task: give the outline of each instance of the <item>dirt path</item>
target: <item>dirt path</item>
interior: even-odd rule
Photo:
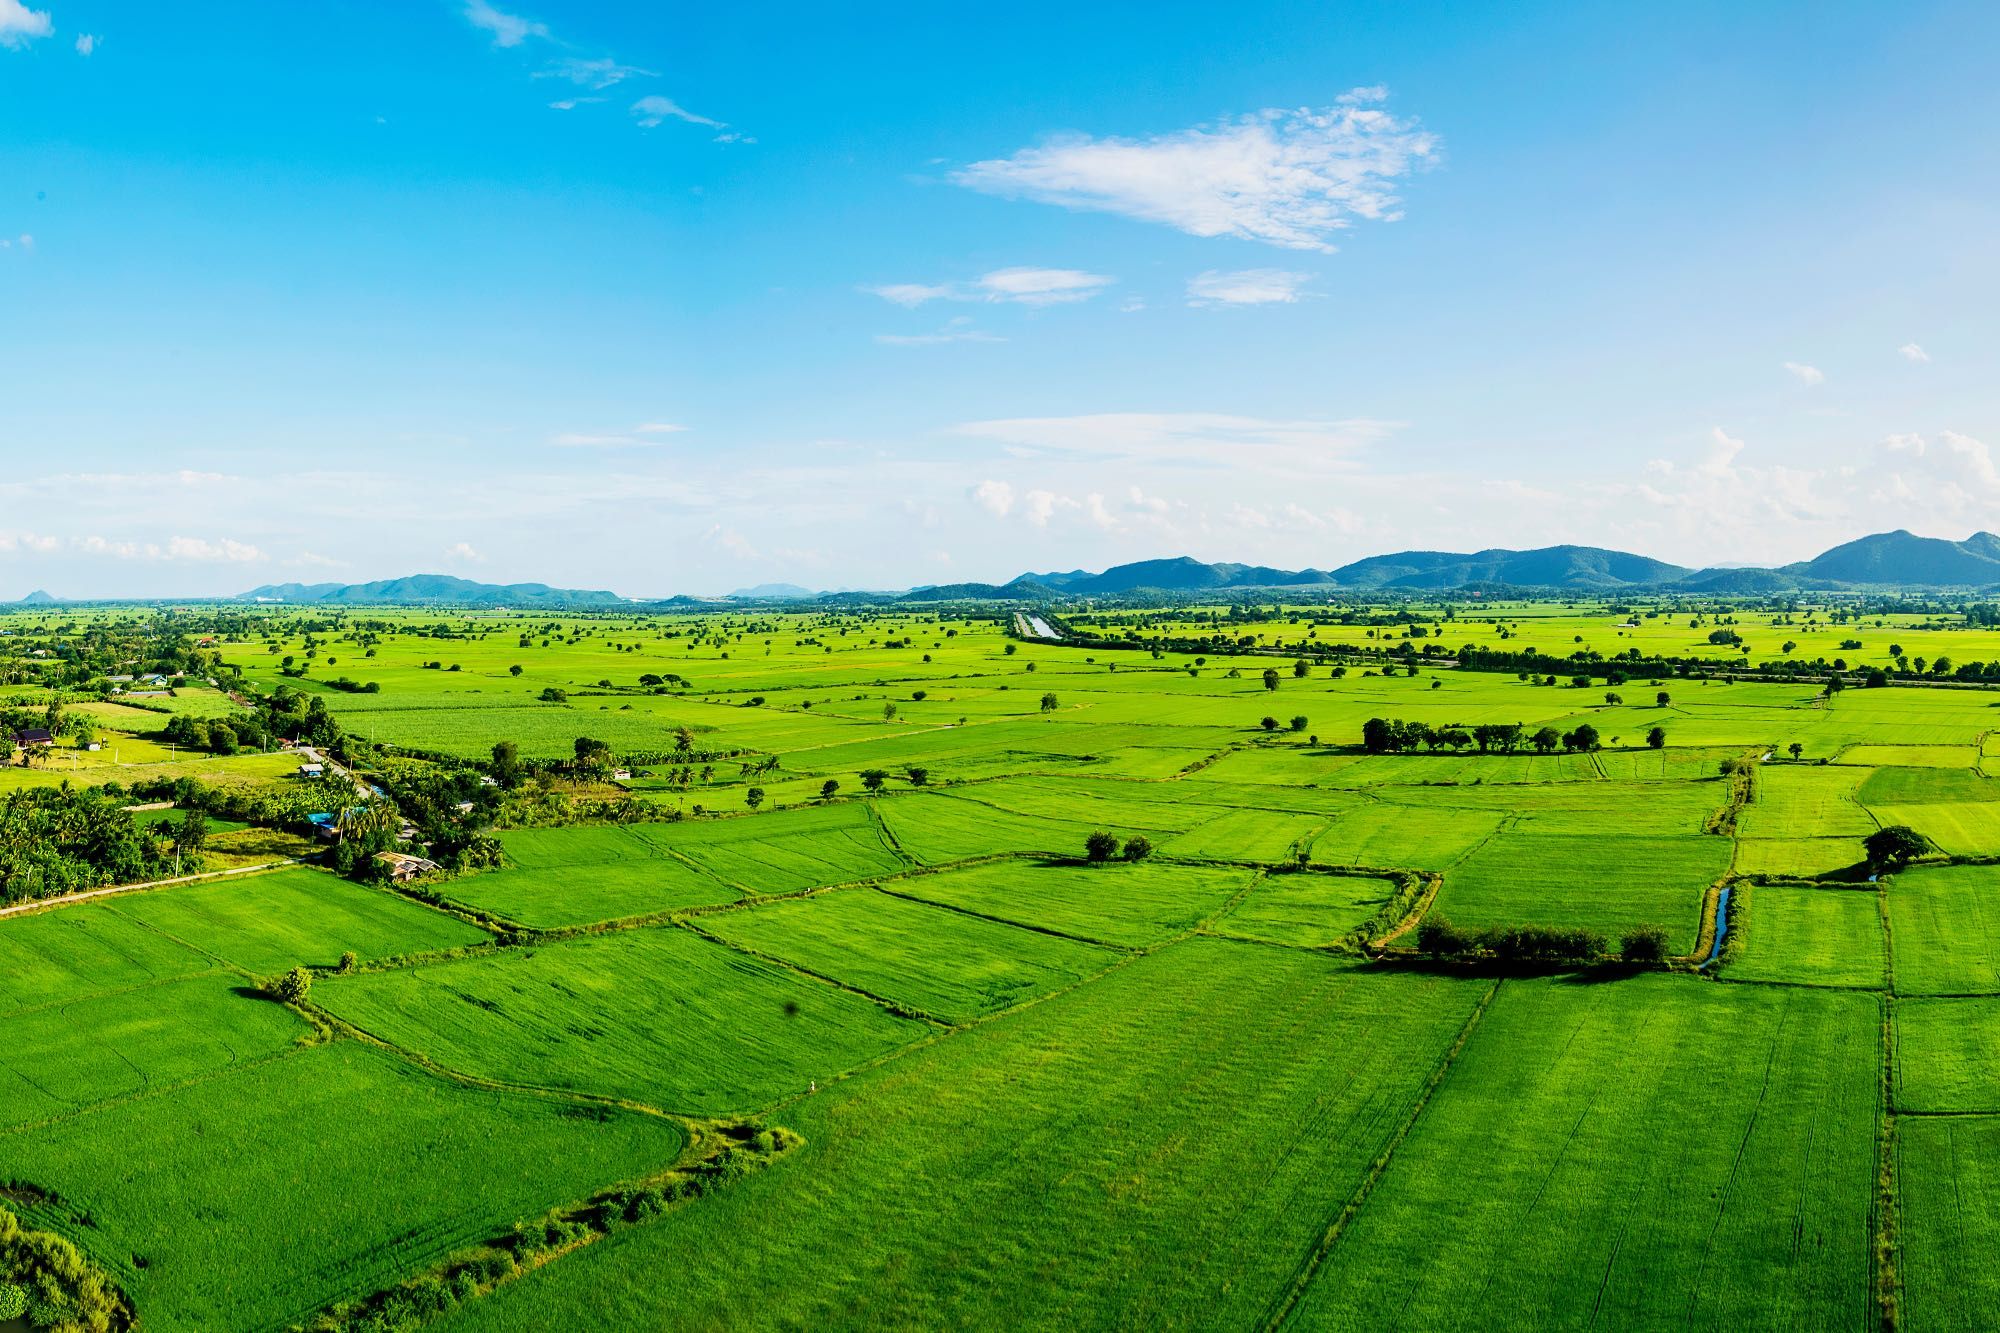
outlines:
[[[104,887],[70,894],[31,900],[0,908],[0,918],[126,893],[262,871],[294,863],[291,858],[266,863],[159,880]]]

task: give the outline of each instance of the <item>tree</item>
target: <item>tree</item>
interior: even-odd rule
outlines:
[[[1143,836],[1135,836],[1127,841],[1122,852],[1123,859],[1128,862],[1142,861],[1152,853],[1153,849],[1149,839]]]
[[[897,705],[893,702],[885,702],[882,711],[882,716],[885,721],[893,721],[896,717],[898,712]]]
[[[1870,865],[1880,870],[1896,870],[1925,854],[1929,845],[1923,836],[1907,825],[1891,825],[1879,829],[1864,840],[1864,846]]]
[[[1265,715],[1261,720],[1260,724],[1263,729],[1268,732],[1276,731],[1280,725],[1279,721],[1275,716]]]
[[[1662,690],[1656,694],[1656,705],[1661,708],[1667,708],[1671,703],[1671,696],[1668,691]]]
[[[839,780],[830,778],[823,782],[820,794],[822,798],[830,798],[838,792],[840,785]]]
[[[574,763],[579,771],[590,774],[601,774],[609,769],[611,749],[607,742],[589,737],[578,737],[573,740]]]
[[[302,1004],[308,999],[312,983],[312,974],[302,966],[296,966],[276,979],[273,991],[277,998],[288,1004]]]
[[[1370,754],[1390,754],[1397,748],[1393,724],[1384,718],[1374,717],[1364,721],[1362,732],[1363,747]]]
[[[1280,674],[1273,668],[1266,668],[1262,674],[1263,687],[1268,691],[1274,691],[1279,688]]]
[[[1290,719],[1289,727],[1292,732],[1304,732],[1309,724],[1309,719],[1304,715],[1296,715]]]
[[[745,793],[745,803],[753,812],[758,809],[766,798],[766,791],[761,786],[750,786]]]
[[[879,769],[869,769],[861,771],[859,775],[865,789],[872,793],[878,792],[889,776],[886,771]]]
[[[1801,758],[1803,751],[1803,747],[1800,742],[1794,741],[1787,746],[1787,751],[1792,759],[1796,761]]]
[[[1102,863],[1111,859],[1118,851],[1119,841],[1114,835],[1103,831],[1095,831],[1086,838],[1085,845],[1086,859],[1093,863]]]
[[[494,744],[491,751],[493,773],[496,780],[504,786],[511,787],[518,781],[521,771],[518,744],[510,740],[504,740]]]
[[[1652,965],[1665,961],[1670,947],[1668,930],[1657,925],[1644,925],[1626,931],[1620,940],[1620,956],[1626,963]]]
[[[908,780],[912,786],[920,787],[926,785],[929,777],[929,771],[926,767],[918,766],[911,766],[906,771]]]
[[[174,827],[172,843],[176,857],[197,855],[203,850],[207,834],[207,816],[202,809],[188,809]]]
[[[518,677],[522,674],[523,668],[517,664],[509,667],[509,674],[514,677]]]
[[[1585,722],[1562,738],[1565,748],[1573,751],[1586,752],[1599,748],[1599,734],[1596,728]]]
[[[1058,696],[1052,692],[1042,694],[1040,701],[1040,711],[1044,713],[1050,713],[1057,710],[1060,706]]]
[[[1664,727],[1655,725],[1647,732],[1646,741],[1650,748],[1659,749],[1664,747],[1667,737]]]
[[[1543,726],[1530,737],[1530,742],[1537,751],[1544,754],[1552,753],[1561,741],[1561,736],[1553,726]]]
[[[339,958],[338,969],[341,973],[351,973],[355,971],[358,965],[358,956],[355,951],[349,950],[343,952]]]
[[[1301,658],[1294,662],[1292,672],[1294,677],[1302,679],[1307,677],[1309,672],[1309,666],[1305,659]]]

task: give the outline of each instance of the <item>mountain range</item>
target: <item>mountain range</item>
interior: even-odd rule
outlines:
[[[686,597],[634,600],[606,590],[556,588],[542,583],[489,584],[437,573],[355,584],[267,584],[227,600],[337,606],[436,604],[554,608],[699,607],[730,601],[867,603],[893,599],[924,601],[975,599],[1028,600],[1151,592],[1196,593],[1259,589],[1310,588],[1364,592],[1438,592],[1471,589],[1543,590],[1606,594],[1630,591],[1741,596],[1854,588],[2000,590],[2000,536],[1981,531],[1962,541],[1923,537],[1901,530],[1859,538],[1801,562],[1775,567],[1685,567],[1635,554],[1597,547],[1562,545],[1523,550],[1497,548],[1473,552],[1407,551],[1364,558],[1332,569],[1288,570],[1259,565],[1202,562],[1186,556],[1121,564],[1104,570],[1026,573],[1005,584],[967,583],[925,586],[905,593],[817,593],[793,583],[769,583],[739,590],[726,599]],[[50,605],[60,600],[39,589],[14,605]]]

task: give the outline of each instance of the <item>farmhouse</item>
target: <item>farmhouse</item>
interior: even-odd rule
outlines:
[[[413,879],[419,875],[436,871],[440,869],[437,863],[411,854],[391,851],[382,851],[374,854],[372,860],[386,867],[393,882],[401,883]]]
[[[13,733],[13,742],[16,747],[23,749],[42,749],[53,745],[54,737],[49,730],[41,728],[28,728]]]

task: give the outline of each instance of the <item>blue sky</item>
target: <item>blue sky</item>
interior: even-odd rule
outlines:
[[[2000,524],[2000,409],[1995,406],[2000,10],[1989,4],[1139,4],[646,6],[450,0],[266,5],[0,0],[0,596],[230,593],[266,581],[354,580],[433,570],[660,594],[775,581],[889,588],[1177,554],[1321,568],[1392,548],[1599,542],[1687,563],[1786,561],[1888,526],[1954,537]]]

